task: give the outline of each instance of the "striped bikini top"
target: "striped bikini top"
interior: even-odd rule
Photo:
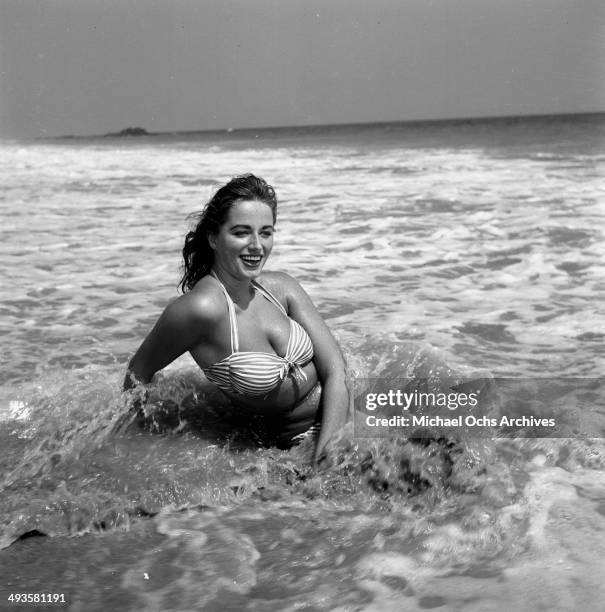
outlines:
[[[225,288],[216,275],[212,273],[219,282],[227,301],[230,325],[231,354],[220,361],[203,370],[207,379],[225,391],[245,396],[260,396],[268,394],[280,384],[291,371],[298,380],[307,380],[302,367],[313,358],[313,345],[307,333],[302,326],[288,316],[283,306],[270,292],[254,281],[253,285],[262,295],[276,306],[290,321],[290,333],[286,352],[283,357],[272,353],[261,352],[239,351],[238,329],[234,303]]]

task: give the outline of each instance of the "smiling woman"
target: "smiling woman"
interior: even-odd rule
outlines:
[[[242,273],[246,276],[255,276],[255,272],[260,272],[262,265],[269,255],[272,249],[273,243],[274,221],[272,209],[263,202],[252,200],[243,200],[230,210],[229,225],[223,225],[215,235],[208,235],[208,241],[215,254],[214,261],[215,268],[221,271],[223,276],[229,274],[236,276]]]
[[[288,448],[303,434],[319,432],[314,457],[315,463],[321,458],[327,442],[348,418],[349,396],[345,383],[345,364],[337,343],[309,297],[297,281],[287,274],[279,272],[263,273],[263,267],[272,250],[277,201],[273,188],[260,178],[249,174],[235,178],[218,190],[200,215],[195,229],[187,235],[183,249],[184,275],[180,285],[184,295],[169,304],[130,362],[124,385],[125,389],[150,382],[154,374],[185,352],[189,352],[209,380],[217,386],[247,418],[259,428],[259,433],[266,443]]]

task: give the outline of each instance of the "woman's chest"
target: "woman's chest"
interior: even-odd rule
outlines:
[[[292,320],[266,300],[259,296],[254,304],[252,303],[244,310],[236,308],[235,314],[238,336],[239,351],[262,352],[274,353],[280,356],[285,357],[291,333]]]

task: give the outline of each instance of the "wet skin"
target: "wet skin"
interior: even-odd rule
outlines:
[[[240,351],[265,352],[282,356],[286,353],[290,332],[290,322],[279,310],[257,291],[249,292],[248,280],[256,280],[274,292],[277,279],[272,274],[260,275],[273,247],[273,220],[270,208],[261,202],[245,201],[236,204],[231,210],[227,221],[209,241],[215,252],[214,271],[226,287],[235,303]],[[283,429],[285,437],[302,433],[312,425],[318,408],[318,394],[309,394],[319,381],[313,360],[302,368],[307,379],[300,380],[289,374],[276,388],[266,395],[258,397],[243,396],[233,393],[225,392],[235,404],[246,411],[241,417],[246,420],[251,416],[264,417],[264,421],[273,424],[273,429]],[[225,358],[231,353],[229,317],[225,302],[223,309],[224,315],[218,323],[210,342],[202,343],[189,351],[202,369]],[[212,277],[201,280],[194,290],[217,292],[218,283]],[[244,283],[247,290],[243,292],[237,290]],[[219,297],[224,303],[224,297],[219,293]],[[281,297],[277,287],[277,298]],[[212,351],[216,346],[221,350]],[[287,307],[282,298],[282,306]]]
[[[344,378],[344,363],[337,344],[309,298],[297,282],[285,273],[261,273],[273,246],[273,218],[271,209],[264,203],[252,200],[244,200],[234,204],[217,234],[208,236],[208,241],[214,252],[213,271],[234,301],[240,352],[263,352],[282,356],[286,354],[290,333],[290,321],[280,310],[253,287],[252,281],[257,280],[278,299],[289,316],[301,324],[310,336],[314,349],[314,359],[303,366],[306,380],[298,380],[291,371],[278,386],[265,396],[242,396],[232,393],[226,393],[242,411],[242,421],[261,420],[279,443],[307,430],[314,422],[320,405],[329,406],[327,419],[324,413],[318,448],[346,419],[348,399]],[[153,374],[187,350],[202,369],[222,360],[232,353],[229,316],[226,299],[219,282],[213,275],[203,276],[191,291],[173,301],[166,309],[131,361],[128,371],[135,379],[145,383],[152,379]]]

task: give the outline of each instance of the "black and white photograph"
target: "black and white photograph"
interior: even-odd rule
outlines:
[[[0,4],[0,324],[3,357],[0,382],[0,610],[66,610],[70,612],[370,612],[374,611],[559,612],[602,609],[605,598],[605,235],[605,4],[597,0],[4,0]]]

